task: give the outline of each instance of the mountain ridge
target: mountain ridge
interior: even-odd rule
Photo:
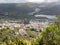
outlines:
[[[11,18],[12,20],[14,17],[15,19],[24,19],[24,18],[28,18],[31,19],[31,18],[35,18],[34,15],[36,15],[36,14],[45,14],[45,15],[60,15],[60,3],[54,2],[54,3],[41,3],[40,5],[39,3],[8,3],[8,4],[6,3],[6,4],[0,4],[0,18]],[[31,14],[29,15],[29,13],[32,13],[32,12],[36,11],[35,13],[31,15]],[[37,9],[39,9],[38,11]],[[37,10],[37,11],[36,10]]]

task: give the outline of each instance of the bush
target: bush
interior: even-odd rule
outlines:
[[[37,41],[33,42],[37,45],[60,45],[59,41],[60,43],[60,30],[58,30],[57,26],[53,24],[54,25],[50,25],[42,32],[40,36],[43,36],[35,40]]]

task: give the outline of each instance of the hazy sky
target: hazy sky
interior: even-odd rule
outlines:
[[[16,3],[27,2],[41,2],[39,3],[43,2],[47,2],[45,1],[50,2],[54,2],[59,0],[0,0],[0,3]]]
[[[59,0],[28,0],[31,2],[54,2]]]

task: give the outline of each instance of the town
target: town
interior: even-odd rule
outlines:
[[[16,32],[13,33],[16,35],[18,35],[31,37],[33,37],[28,35],[28,33],[30,33],[31,35],[31,31],[34,35],[34,36],[38,36],[40,32],[44,30],[44,29],[51,23],[47,21],[43,22],[44,21],[40,22],[36,20],[32,21],[34,20],[30,20],[28,24],[27,24],[24,22],[20,20],[21,21],[15,21],[11,20],[9,21],[5,20],[7,21],[1,21],[0,24],[0,30],[3,29],[7,29],[7,28],[11,30],[13,30]],[[16,30],[18,31],[16,31],[14,30]],[[30,32],[29,32],[29,31],[30,31]]]

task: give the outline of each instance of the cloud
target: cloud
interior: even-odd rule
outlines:
[[[29,0],[29,2],[44,2],[44,0]]]
[[[27,2],[27,0],[0,0],[0,3],[16,3]]]
[[[50,2],[59,1],[57,0],[0,0],[0,3],[16,3],[27,2]]]
[[[57,0],[28,0],[31,2],[55,2],[59,0]]]
[[[48,0],[48,2],[55,2],[59,0],[57,0]]]

